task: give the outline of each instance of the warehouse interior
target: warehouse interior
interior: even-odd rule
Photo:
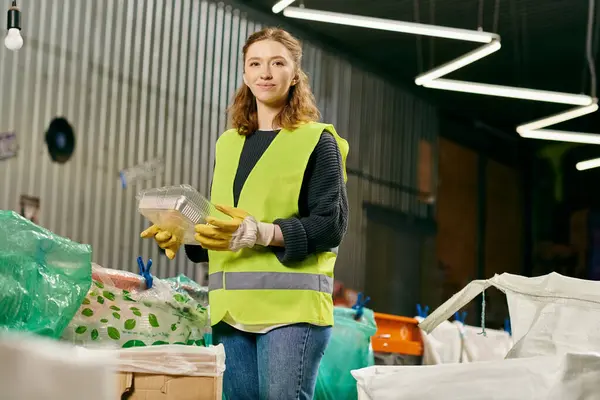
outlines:
[[[258,369],[257,394],[237,390],[244,380],[219,326],[225,323],[259,342],[272,331],[245,331],[230,321],[237,310],[254,325],[328,327],[332,333],[316,363],[314,381],[292,399],[459,399],[469,387],[474,399],[487,398],[486,389],[500,399],[598,399],[600,337],[596,337],[600,261],[600,146],[596,69],[600,39],[600,4],[592,0],[185,0],[6,0],[7,34],[0,51],[0,298],[0,358],[10,360],[0,374],[0,399],[159,399],[172,400],[289,398],[263,388],[263,378],[275,385],[274,370],[293,375],[292,365]],[[257,191],[242,214],[227,214],[242,227],[257,216],[254,241],[260,244],[260,224],[269,224],[283,243],[223,251],[207,248],[208,259],[191,258],[189,246],[202,247],[202,226],[220,226],[213,219],[195,221],[174,207],[181,229],[177,234],[157,219],[169,196],[178,196],[212,219],[223,215],[218,201],[229,129],[247,143],[262,127],[245,137],[231,119],[238,88],[250,88],[247,38],[268,28],[281,29],[299,40],[303,55],[299,68],[306,73],[321,122],[333,126],[345,179],[340,203],[347,214],[342,240],[323,251],[304,244],[309,255],[298,264],[286,264],[273,247],[291,248],[291,233],[277,221],[282,218],[308,218],[299,212],[274,218],[260,207],[282,207],[299,148],[267,173],[255,166],[249,176],[268,176]],[[320,298],[286,284],[250,291],[251,273],[299,275],[303,270],[320,273]],[[168,231],[171,246],[183,230],[173,259],[155,232]],[[301,318],[304,308],[319,310],[331,324]],[[234,290],[234,273],[246,273],[242,287]],[[162,199],[148,213],[143,207],[152,196]],[[280,124],[274,135],[278,138],[292,129]],[[32,372],[48,377],[35,384],[30,378]],[[237,153],[225,158],[239,168]],[[263,254],[263,263],[242,260]],[[323,271],[326,257],[331,258],[331,270]],[[269,199],[279,184],[283,194]]]

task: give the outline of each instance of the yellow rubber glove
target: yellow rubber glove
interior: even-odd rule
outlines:
[[[160,248],[164,249],[166,255],[170,260],[174,259],[176,254],[182,243],[181,239],[176,235],[168,231],[160,229],[157,225],[153,225],[142,232],[140,236],[143,238],[154,238],[158,244]]]
[[[259,222],[247,212],[238,208],[221,205],[215,205],[216,209],[233,218],[228,221],[221,220],[213,217],[206,217],[206,224],[199,224],[195,226],[195,238],[203,248],[210,250],[221,251],[231,251],[236,252],[243,248],[251,248],[257,245],[268,246],[273,240],[275,232],[275,228],[273,224]]]

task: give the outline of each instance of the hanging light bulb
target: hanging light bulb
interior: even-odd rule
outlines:
[[[7,49],[15,51],[20,49],[23,45],[23,39],[20,32],[21,31],[20,18],[20,11],[17,5],[16,0],[13,0],[11,6],[8,11],[7,16],[7,28],[8,32],[5,38],[4,43]]]

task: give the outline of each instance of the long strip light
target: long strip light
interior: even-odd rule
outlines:
[[[564,131],[544,129],[544,128],[589,114],[598,110],[597,100],[594,100],[594,103],[588,106],[575,108],[562,113],[557,114],[522,125],[517,127],[517,131],[521,137],[533,139],[537,139],[566,142],[588,144],[600,144],[600,134],[592,134],[588,133]]]
[[[436,79],[423,84],[424,87],[438,89],[468,93],[494,96],[526,100],[572,105],[586,106],[593,103],[593,98],[586,95],[571,94],[558,92],[540,90],[499,85],[487,84],[445,79]]]
[[[576,165],[576,169],[580,171],[596,168],[600,167],[600,158],[596,158],[596,159],[587,160],[587,161],[578,162]]]
[[[535,131],[530,131],[520,136],[531,139],[540,139],[544,140],[565,142],[587,144],[593,144],[597,145],[600,144],[600,134],[592,134],[580,132],[563,131],[553,130],[539,130]]]
[[[595,100],[593,104],[582,107],[575,108],[570,110],[537,120],[518,126],[516,130],[522,136],[530,132],[538,130],[570,120],[592,113],[598,110],[598,106]]]
[[[568,111],[522,125],[517,128],[518,134],[525,138],[581,143],[600,144],[600,135],[543,129],[556,124],[598,111],[597,100],[590,96],[558,92],[444,79],[442,77],[498,51],[501,47],[499,35],[489,32],[460,29],[448,27],[377,18],[288,6],[294,1],[282,0],[273,7],[273,12],[278,13],[283,9],[283,15],[290,18],[390,31],[482,43],[484,45],[464,55],[420,75],[415,78],[415,84],[429,88],[502,97],[579,106]]]
[[[442,65],[424,73],[419,75],[415,79],[415,83],[420,86],[424,86],[441,77],[455,71],[483,58],[499,50],[501,47],[500,41],[495,39],[490,43],[482,46],[468,53]]]
[[[296,7],[288,7],[283,10],[283,16],[291,18],[344,25],[412,34],[452,39],[474,42],[485,43],[489,43],[500,37],[493,33],[463,29],[424,24],[370,17],[302,8]]]
[[[275,4],[272,8],[272,12],[275,14],[277,14],[296,1],[297,0],[281,0]]]

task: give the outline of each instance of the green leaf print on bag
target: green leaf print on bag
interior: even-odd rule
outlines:
[[[86,332],[87,331],[87,327],[83,326],[78,326],[75,330],[76,333],[78,334],[82,334]]]
[[[130,309],[135,316],[141,317],[142,315],[142,314],[139,309],[135,307],[131,307]]]
[[[99,335],[99,334],[98,330],[94,329],[91,332],[91,339],[93,340],[97,340]]]
[[[115,300],[115,296],[114,294],[110,292],[105,290],[104,292],[103,290],[103,296],[107,299],[111,301],[113,301]]]
[[[104,288],[104,284],[102,282],[98,281],[95,281],[94,279],[94,283],[98,288],[102,289]]]
[[[94,314],[93,310],[89,308],[85,308],[81,313],[83,315],[87,317],[92,317]]]
[[[104,298],[102,296],[98,296],[97,298],[97,302],[101,304],[104,304]]]
[[[115,312],[112,314],[114,318],[120,320],[120,316],[121,317],[119,313]]]
[[[152,346],[163,345],[168,345],[169,343],[165,341],[154,341],[156,342],[152,343]]]
[[[115,340],[119,340],[121,335],[117,329],[113,327],[108,327],[107,330],[108,335],[111,339]]]
[[[114,310],[115,311],[120,311],[122,310],[118,307],[114,305],[113,305],[109,307],[111,308],[110,309]]]
[[[130,340],[123,344],[122,348],[143,347],[146,347],[146,345],[143,341],[137,340]]]
[[[103,318],[103,319],[100,320],[101,323],[108,323],[108,319]]]
[[[127,291],[127,294],[124,293],[123,295],[123,299],[126,301],[134,302],[138,302],[136,300],[132,299],[129,293]]]
[[[176,325],[175,323],[171,325],[171,331],[176,331],[177,329],[177,323]]]
[[[157,318],[154,314],[150,313],[148,316],[149,323],[151,326],[156,328],[160,326],[159,325]]]
[[[129,319],[125,321],[124,325],[125,329],[130,330],[134,329],[136,325],[136,321],[133,319]]]
[[[82,302],[83,305],[87,305],[91,304],[90,300],[86,297]]]
[[[177,302],[181,303],[185,303],[187,302],[187,298],[181,294],[177,293],[179,294],[175,294],[173,297]]]

